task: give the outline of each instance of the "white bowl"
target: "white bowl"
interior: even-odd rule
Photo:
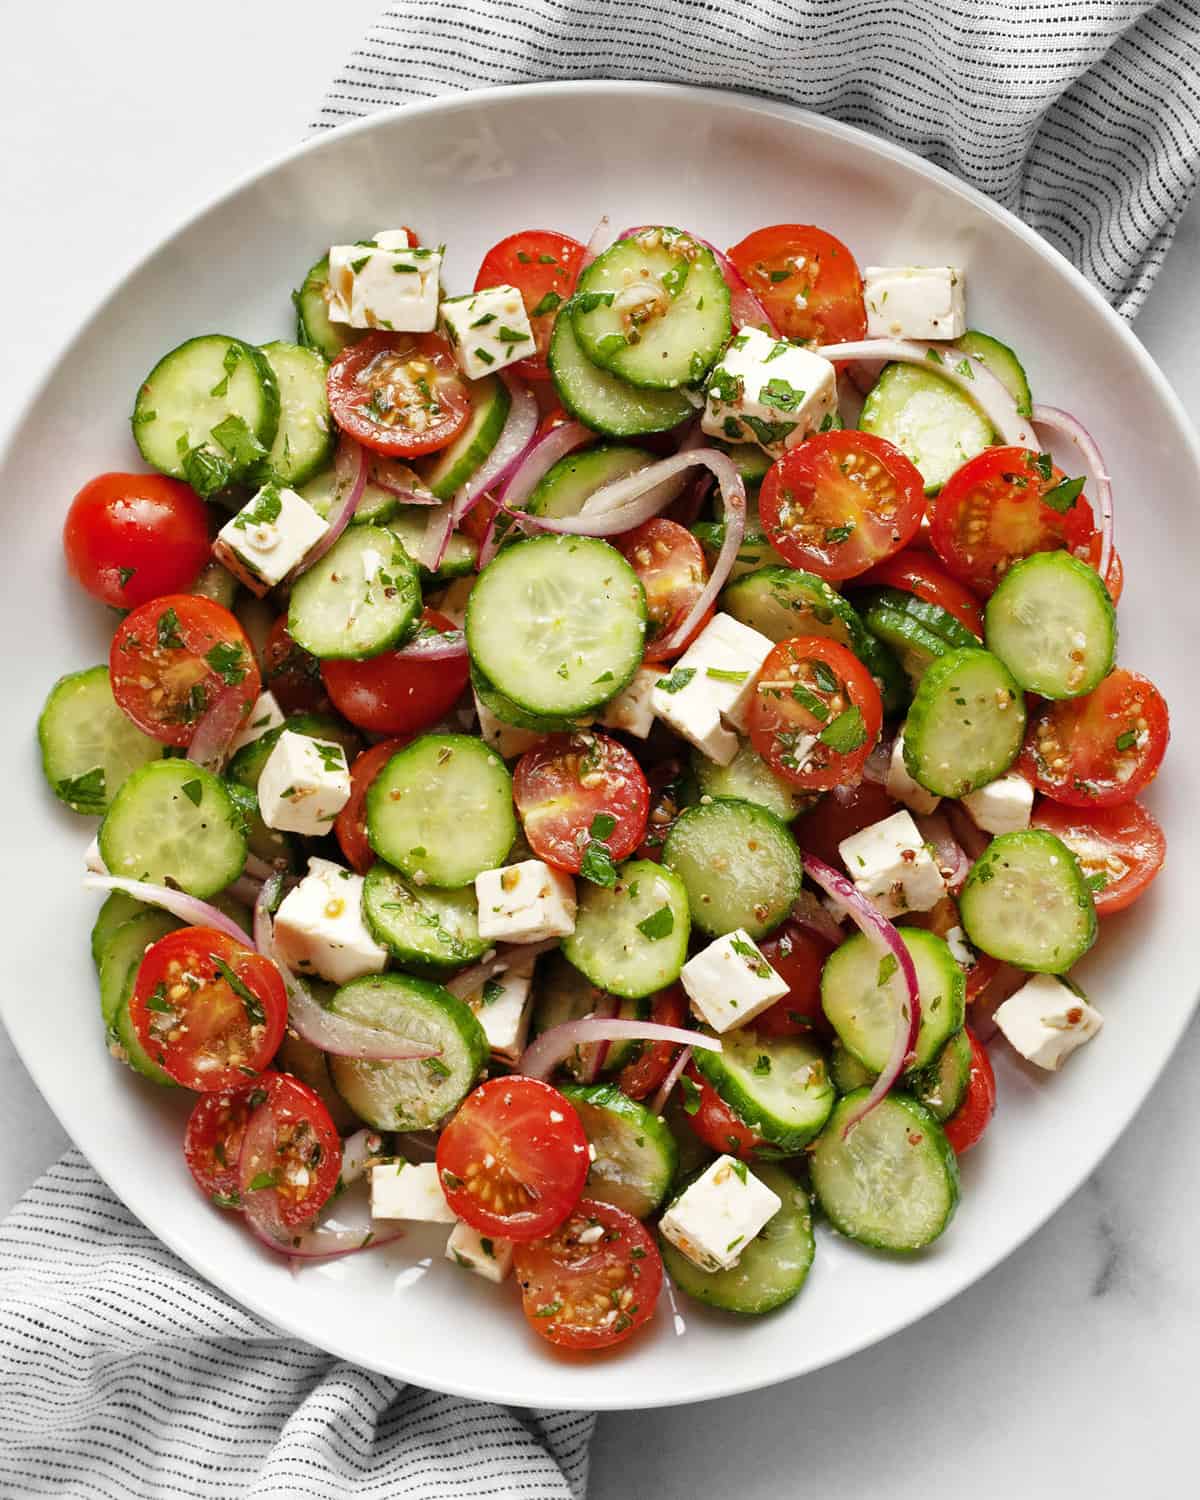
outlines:
[[[807,1372],[880,1340],[968,1287],[1031,1234],[1093,1170],[1154,1084],[1194,1007],[1200,932],[1184,870],[1200,867],[1200,759],[1187,750],[1200,739],[1194,660],[1198,614],[1195,562],[1200,555],[1200,448],[1165,380],[1127,328],[1064,260],[1015,219],[934,167],[860,132],[775,104],[714,92],[650,85],[590,83],[485,90],[377,116],[301,147],[232,190],[161,245],[99,306],[33,399],[2,454],[0,485],[6,528],[3,634],[8,662],[3,770],[8,856],[3,913],[6,959],[0,1010],[20,1053],[60,1121],[131,1210],[199,1271],[273,1323],[360,1364],[437,1389],[534,1406],[621,1408],[677,1404],[739,1392]],[[1131,914],[1111,920],[1079,974],[1108,1020],[1104,1033],[1055,1077],[1024,1070],[998,1045],[999,1113],[984,1143],[963,1162],[963,1203],[947,1235],[926,1253],[908,1260],[867,1253],[822,1231],[810,1283],[791,1306],[762,1320],[730,1321],[680,1299],[681,1323],[663,1306],[651,1330],[606,1358],[561,1358],[527,1330],[512,1283],[499,1291],[440,1259],[444,1229],[296,1276],[196,1193],[179,1149],[189,1098],[143,1085],[105,1057],[87,941],[96,902],[77,885],[90,826],[56,804],[40,780],[32,729],[47,688],[59,673],[106,659],[113,617],[74,588],[62,564],[59,526],[73,492],[96,471],[140,466],[126,422],[138,381],[163,352],[192,334],[220,329],[260,341],[292,334],[289,292],[327,244],[403,221],[447,245],[446,284],[465,291],[488,244],[526,226],[558,228],[584,239],[603,212],[617,225],[659,221],[687,226],[722,245],[772,221],[814,221],[848,241],[860,263],[952,263],[969,267],[970,320],[1018,347],[1039,399],[1074,410],[1100,439],[1115,481],[1119,546],[1127,569],[1120,658],[1157,681],[1175,712],[1175,748],[1147,801],[1169,830],[1172,869]]]

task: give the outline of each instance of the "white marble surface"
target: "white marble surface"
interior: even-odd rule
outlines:
[[[1193,1027],[1141,1115],[1090,1183],[1025,1247],[969,1294],[873,1351],[772,1391],[703,1407],[602,1417],[594,1453],[592,1500],[631,1500],[846,1492],[910,1500],[952,1487],[978,1500],[1025,1494],[1105,1497],[1194,1491],[1194,1372],[1200,1353],[1200,1198],[1195,1191],[1200,1125],[1194,1102],[1200,1071],[1200,1030]],[[0,365],[0,410],[10,411],[101,289],[189,208],[298,138],[329,76],[377,10],[377,0],[206,0],[202,6],[166,6],[159,0],[42,0],[35,6],[5,6],[0,68],[0,199],[7,209],[0,243],[0,285],[6,286],[6,357]],[[1193,412],[1200,409],[1200,209],[1193,209],[1138,330]],[[0,1034],[0,1213],[64,1147],[67,1141]]]

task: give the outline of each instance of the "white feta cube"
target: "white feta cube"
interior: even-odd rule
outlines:
[[[789,985],[771,966],[745,930],[738,929],[715,940],[684,965],[679,978],[696,1014],[718,1034],[746,1024],[789,992]]]
[[[891,267],[867,266],[864,273],[864,295],[867,313],[867,332],[869,337],[939,340],[955,340],[966,331],[965,270],[953,267]]]
[[[483,872],[475,878],[479,935],[485,939],[512,942],[538,942],[557,936],[566,936],[574,931],[576,909],[575,886],[570,876],[539,860],[531,859],[512,865]]]
[[[629,684],[605,705],[599,721],[604,727],[620,730],[639,738],[647,738],[652,727],[654,715],[653,696],[655,685],[664,674],[661,667],[643,666],[638,668]]]
[[[380,245],[378,235],[373,243],[330,247],[328,315],[332,321],[353,327],[429,333],[436,327],[442,253],[429,247],[399,248]]]
[[[248,504],[221,528],[213,545],[214,556],[260,598],[284,578],[328,531],[328,524],[306,500],[290,488],[268,483],[261,488]]]
[[[717,613],[676,663],[664,666],[656,678],[651,695],[652,712],[669,727],[717,763],[728,766],[738,752],[738,731],[745,732],[747,711],[753,696],[755,677],[775,644],[768,638],[724,613]]]
[[[379,231],[372,237],[374,246],[387,250],[393,250],[406,249],[410,247],[410,234],[405,228]]]
[[[722,1154],[674,1202],[660,1220],[660,1232],[700,1269],[712,1272],[735,1267],[743,1251],[782,1207],[782,1200],[747,1168],[746,1164]]]
[[[456,363],[468,379],[479,379],[535,352],[536,344],[520,292],[511,285],[482,288],[473,294],[443,300],[440,306],[441,329],[454,351]]]
[[[914,812],[924,815],[932,813],[939,805],[941,798],[925,789],[909,775],[904,760],[904,735],[902,730],[896,737],[890,759],[886,780],[886,790],[892,798],[904,804]]]
[[[107,875],[109,872],[101,854],[97,835],[92,838],[85,851],[84,861],[86,870],[92,873],[103,875]]]
[[[310,857],[307,875],[286,895],[276,915],[275,942],[281,961],[298,974],[315,975],[338,985],[384,970],[388,957],[387,949],[375,941],[365,923],[362,908],[363,878],[333,862]]]
[[[1086,997],[1065,979],[1055,975],[1037,974],[995,1010],[994,1019],[999,1029],[1018,1053],[1029,1061],[1046,1070],[1057,1070],[1069,1055],[1099,1032],[1103,1023],[1101,1015],[1087,1002]]]
[[[283,725],[285,717],[273,693],[268,690],[261,693],[255,703],[245,724],[232,741],[229,748],[229,755],[233,754],[247,745],[255,742],[271,730]]]
[[[973,970],[978,961],[978,956],[967,940],[965,932],[960,926],[953,926],[945,934],[945,940],[956,963],[965,971]]]
[[[372,1218],[440,1223],[457,1223],[457,1217],[445,1199],[436,1163],[432,1162],[418,1164],[397,1161],[378,1164],[370,1168],[370,1210]]]
[[[496,717],[478,697],[474,695],[474,702],[481,738],[507,760],[522,755],[543,739],[544,735],[511,725]]]
[[[1018,773],[1010,772],[962,797],[962,802],[976,824],[983,830],[994,835],[1029,829],[1034,798],[1034,787]]]
[[[506,966],[498,967],[493,975],[476,989],[464,994],[451,983],[451,988],[474,1012],[483,1029],[492,1055],[515,1065],[524,1050],[529,1028],[532,1005],[532,979],[536,957],[517,953]]]
[[[870,900],[889,918],[906,911],[928,911],[947,893],[944,880],[910,813],[901,811],[856,833],[839,844],[839,853],[857,889]]]
[[[509,1275],[513,1262],[513,1243],[509,1240],[485,1236],[459,1220],[447,1241],[445,1257],[466,1269],[471,1270],[493,1282],[500,1283]]]
[[[801,442],[810,432],[831,427],[837,407],[836,369],[831,362],[793,342],[777,339],[757,328],[743,328],[733,339],[725,354],[708,377],[702,431],[730,442],[754,442],[774,457]]]
[[[329,833],[334,820],[350,797],[351,781],[344,750],[341,745],[285,729],[273,746],[260,774],[257,792],[261,816],[268,827],[315,837]]]

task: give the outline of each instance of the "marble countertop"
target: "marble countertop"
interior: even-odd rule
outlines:
[[[669,1500],[737,1494],[746,1500],[851,1487],[858,1495],[917,1500],[950,1484],[978,1500],[1011,1496],[1166,1494],[1194,1467],[1194,1361],[1200,1359],[1200,1198],[1195,1189],[1200,1126],[1193,1095],[1200,1077],[1200,1029],[1193,1026],[1137,1120],[1089,1183],[1026,1246],[963,1297],[872,1351],[774,1390],[710,1405],[601,1418],[594,1451],[591,1500]],[[379,0],[207,0],[201,8],[164,6],[160,0],[43,0],[36,6],[8,7],[0,63],[0,198],[8,207],[9,232],[0,240],[0,283],[6,287],[7,356],[0,368],[0,410],[11,411],[102,289],[191,207],[299,138],[331,74],[376,13]],[[1200,205],[1189,216],[1137,330],[1192,411],[1200,410]],[[64,1147],[66,1138],[0,1033],[0,1214]],[[186,47],[190,82],[184,89],[173,58]],[[219,97],[206,95],[204,79],[220,80]]]

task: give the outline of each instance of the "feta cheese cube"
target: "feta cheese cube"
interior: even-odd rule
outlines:
[[[276,915],[275,942],[282,962],[299,974],[315,974],[338,985],[384,970],[388,957],[387,949],[377,943],[366,926],[362,910],[363,878],[329,860],[310,858],[307,875],[286,895]]]
[[[626,687],[606,704],[600,717],[600,723],[605,727],[620,730],[639,738],[648,738],[654,718],[653,693],[656,684],[663,675],[663,668],[642,666],[638,668],[633,678]]]
[[[373,237],[373,244],[380,249],[391,250],[406,249],[410,247],[410,239],[409,232],[403,228],[393,230],[385,230],[377,232]]]
[[[867,332],[869,337],[939,340],[955,340],[966,331],[965,271],[954,267],[891,267],[867,266],[864,273],[864,295],[867,313]]]
[[[447,1241],[445,1257],[495,1283],[502,1282],[510,1273],[513,1262],[513,1243],[509,1240],[484,1236],[460,1220]]]
[[[1020,989],[1001,1004],[993,1014],[997,1026],[1017,1052],[1029,1061],[1046,1070],[1057,1070],[1069,1055],[1099,1032],[1103,1023],[1102,1017],[1087,1001],[1086,997],[1065,979],[1054,975],[1036,974]]]
[[[553,937],[568,935],[574,931],[576,907],[574,883],[570,876],[535,858],[519,863],[483,872],[475,878],[479,935],[486,939],[513,942],[539,942]]]
[[[537,347],[520,292],[510,285],[483,288],[473,294],[443,300],[440,307],[441,330],[454,350],[455,358],[464,375],[471,379],[479,379],[533,353]]]
[[[536,957],[516,954],[506,966],[497,968],[493,976],[476,989],[465,994],[453,989],[474,1012],[482,1027],[493,1055],[515,1065],[524,1050],[528,1032],[532,1007],[532,979]]]
[[[837,408],[836,372],[832,362],[790,341],[777,339],[756,328],[744,328],[734,337],[724,356],[710,374],[706,387],[706,402],[701,421],[703,431],[731,442],[754,442],[774,457],[801,442],[811,431],[830,427]]]
[[[735,1267],[743,1250],[782,1207],[782,1200],[741,1162],[723,1154],[706,1169],[667,1210],[660,1223],[661,1234],[702,1270],[713,1272]]]
[[[966,795],[961,800],[974,821],[984,831],[997,835],[1026,829],[1030,826],[1034,795],[1033,786],[1022,776],[1014,772],[1010,772]]]
[[[329,253],[329,316],[331,321],[357,328],[375,328],[396,331],[429,332],[436,327],[442,257],[439,251],[424,247],[398,248],[380,245],[377,235],[374,244],[332,246]]]
[[[960,926],[953,926],[945,934],[945,940],[956,963],[963,969],[968,972],[974,968],[978,961],[978,956],[967,940],[965,932]]]
[[[932,813],[940,803],[940,796],[929,792],[910,776],[905,765],[903,753],[904,735],[902,730],[897,736],[893,747],[886,779],[886,790],[891,797],[907,806],[914,812],[924,815]]]
[[[881,912],[889,918],[906,911],[929,911],[946,893],[945,883],[909,812],[901,811],[862,830],[839,843],[840,855],[857,889],[876,904]]]
[[[263,596],[299,563],[328,530],[328,524],[307,501],[292,489],[269,482],[261,488],[248,504],[220,529],[213,546],[214,556],[256,595]]]
[[[109,872],[101,854],[97,835],[92,838],[85,851],[84,861],[86,870],[92,873],[103,875],[107,875]]]
[[[436,1223],[456,1223],[456,1215],[445,1199],[436,1164],[432,1162],[416,1164],[402,1161],[376,1164],[371,1168],[369,1185],[371,1217],[382,1219],[397,1219]]]
[[[696,1014],[718,1034],[746,1024],[789,992],[789,985],[771,966],[745,931],[738,929],[715,940],[683,966],[680,979]]]
[[[264,691],[257,699],[245,724],[232,741],[229,750],[231,756],[246,745],[253,743],[271,730],[284,724],[284,716],[276,698],[272,692]]]
[[[658,673],[650,698],[654,714],[713,761],[728,766],[739,748],[738,730],[745,731],[747,713],[753,694],[755,677],[775,643],[727,614],[717,613],[680,659]]]
[[[474,695],[474,704],[482,739],[505,759],[511,759],[523,754],[545,737],[540,734],[511,725],[496,717],[478,697]]]
[[[316,837],[328,833],[334,820],[349,799],[351,782],[344,749],[338,744],[284,729],[271,751],[260,773],[257,791],[261,815],[268,827]]]

